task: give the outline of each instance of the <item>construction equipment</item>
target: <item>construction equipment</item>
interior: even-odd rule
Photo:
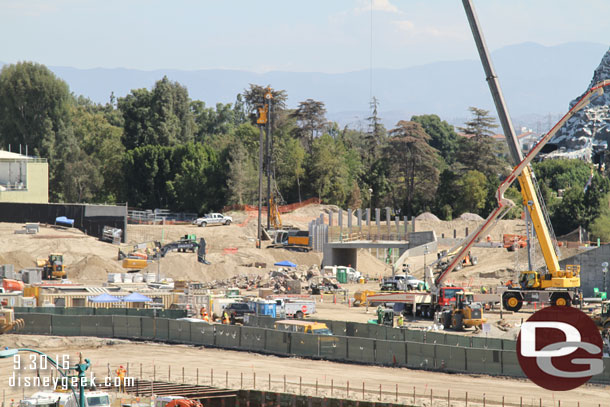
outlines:
[[[270,224],[271,228],[277,230],[281,230],[282,228],[282,222],[278,204],[277,205],[277,200],[272,196],[269,201],[270,211]]]
[[[177,242],[182,244],[181,246],[176,249],[180,252],[185,252],[190,251],[194,253],[198,246],[197,242],[197,238],[195,234],[186,234]]]
[[[610,330],[610,301],[602,301],[601,312],[593,315],[592,318],[593,320],[600,329]]]
[[[393,309],[386,308],[379,306],[376,311],[377,317],[376,319],[372,319],[367,321],[369,324],[374,324],[387,326],[392,327],[394,326],[394,313]]]
[[[503,247],[509,251],[515,251],[519,249],[527,247],[527,236],[523,235],[513,234],[503,234]]]
[[[310,243],[309,231],[293,230],[277,230],[274,236],[273,243],[266,248],[284,248],[289,250],[302,251],[306,251],[308,252],[312,250]]]
[[[48,258],[44,259],[37,259],[37,267],[42,267],[42,277],[44,280],[61,279],[66,279],[67,275],[63,259],[63,254],[57,253],[51,253]]]
[[[166,256],[167,253],[174,250],[182,251],[183,252],[190,251],[194,253],[197,252],[197,256],[198,262],[208,265],[211,263],[205,259],[206,249],[206,243],[204,238],[200,238],[199,242],[191,240],[188,238],[184,238],[174,242],[172,242],[158,248],[155,252],[148,255],[144,258],[132,253],[123,258],[122,267],[130,270],[136,272],[147,267],[153,260],[158,260]],[[118,258],[121,259],[121,251]],[[195,235],[186,235],[190,237]]]
[[[460,244],[458,253],[451,260],[448,266],[436,278],[437,283],[459,263],[466,255],[474,243],[483,236],[514,206],[513,202],[504,197],[504,193],[515,181],[519,180],[523,201],[529,212],[538,238],[547,269],[544,273],[530,270],[522,272],[519,281],[519,285],[510,287],[503,292],[502,301],[505,308],[510,311],[520,311],[524,301],[538,301],[543,296],[547,296],[552,305],[568,306],[580,297],[577,293],[580,286],[580,266],[568,266],[564,271],[560,268],[543,207],[543,201],[538,196],[533,175],[529,165],[533,159],[574,113],[588,105],[592,98],[602,95],[605,87],[610,85],[610,81],[605,81],[592,87],[547,134],[543,136],[524,158],[516,138],[487,50],[470,0],[462,0],[464,5],[498,113],[513,160],[517,163],[512,172],[500,185],[496,194],[498,206],[489,216],[480,227]]]
[[[456,293],[456,300],[451,309],[447,309],[443,312],[442,317],[444,329],[452,329],[460,331],[466,328],[474,327],[477,330],[481,328],[482,324],[488,320],[482,316],[482,312],[483,308],[481,304],[474,301],[474,293],[462,292]]]
[[[20,319],[14,319],[14,310],[9,308],[0,308],[0,335],[12,331],[14,331],[25,328],[25,323],[23,319],[19,318]]]
[[[437,254],[438,258],[436,262],[432,263],[438,269],[442,269],[446,268],[449,264],[449,258],[457,254],[455,250],[448,254],[446,249]],[[459,270],[464,267],[475,266],[478,262],[478,258],[472,255],[470,251],[464,256],[461,262],[457,264],[453,271]]]
[[[115,228],[111,226],[104,226],[103,228],[101,240],[104,241],[114,244],[120,244],[122,236],[123,231],[119,228]]]

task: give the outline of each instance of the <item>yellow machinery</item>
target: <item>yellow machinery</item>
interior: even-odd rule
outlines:
[[[282,229],[282,222],[279,210],[279,208],[276,201],[272,196],[269,201],[270,209],[270,224],[273,229],[278,230]]]
[[[593,320],[600,329],[606,330],[610,330],[610,301],[603,301],[601,311],[599,314],[594,314],[592,317]]]
[[[14,319],[14,313],[13,309],[4,308],[0,308],[0,334],[4,334],[13,330],[17,330],[21,329],[26,325],[23,319]]]
[[[47,259],[37,259],[37,266],[42,267],[43,271],[42,278],[46,280],[57,279],[63,279],[67,278],[67,276],[63,260],[63,254],[57,253],[51,253]]]
[[[473,327],[478,330],[487,319],[483,317],[483,308],[480,303],[474,303],[474,294],[462,291],[455,294],[456,300],[451,309],[445,310],[442,315],[444,329],[454,329],[460,331],[464,329]]]

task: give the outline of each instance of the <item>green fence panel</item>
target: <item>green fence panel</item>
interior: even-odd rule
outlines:
[[[118,338],[129,338],[128,331],[128,320],[126,315],[112,315],[113,327],[113,337]]]
[[[69,316],[61,315],[52,315],[52,334],[62,336],[80,336],[80,328],[81,322],[80,317]]]
[[[347,322],[346,327],[346,336],[357,337],[361,337],[368,338],[370,334],[368,334],[370,326],[375,326],[377,325],[360,323],[351,322]]]
[[[592,377],[593,378],[589,381],[593,383],[606,384],[604,385],[610,384],[610,358],[604,357],[606,358],[603,358],[604,367],[604,371],[600,374]]]
[[[454,346],[467,347],[471,347],[471,337],[466,336],[462,335],[450,334],[446,334],[445,339],[445,344],[447,345]]]
[[[259,321],[259,317],[255,315],[245,315],[244,317],[244,321],[243,325],[245,326],[258,327]]]
[[[375,363],[388,366],[406,366],[406,346],[405,342],[401,340],[402,341],[376,341]]]
[[[301,333],[290,333],[290,354],[297,356],[319,356],[319,344],[318,335]]]
[[[216,327],[216,338],[215,345],[219,347],[226,348],[240,348],[240,341],[241,337],[240,332],[241,327],[237,326],[217,324]]]
[[[275,322],[279,319],[268,316],[258,316],[258,327],[269,329],[274,329],[275,325]]]
[[[516,341],[514,340],[503,339],[502,342],[502,348],[503,350],[516,351]]]
[[[501,352],[502,366],[502,374],[509,376],[516,377],[523,377],[525,376],[519,364],[516,351],[505,350]]]
[[[489,349],[498,350],[502,350],[503,348],[503,340],[498,338],[487,338],[486,344],[486,348]]]
[[[154,319],[155,323],[155,338],[153,339],[160,341],[167,341],[169,338],[169,319],[163,318],[156,318]]]
[[[348,337],[334,336],[320,336],[320,343],[319,352],[320,356],[326,359],[333,360],[338,360],[343,361],[347,359],[347,343]]]
[[[345,321],[331,321],[329,326],[327,323],[328,328],[332,331],[334,335],[341,336],[346,336],[347,334],[347,322]]]
[[[156,313],[157,310],[153,309],[133,308],[130,308],[126,309],[126,315],[130,316],[149,317],[155,317]]]
[[[389,341],[403,341],[404,343],[405,333],[406,329],[402,328],[396,329],[392,329],[388,328],[386,331],[386,339]]]
[[[142,338],[142,333],[141,322],[142,318],[138,316],[127,316],[127,333],[129,338],[137,339]]]
[[[15,314],[22,314],[34,312],[34,309],[35,311],[36,307],[12,307],[14,311]]]
[[[472,348],[482,349],[486,348],[486,338],[482,337],[473,337],[471,338]]]
[[[407,354],[407,366],[416,368],[429,369],[435,368],[435,348],[437,345],[432,344],[428,344],[417,342],[406,342]]]
[[[462,372],[466,372],[466,355],[465,348],[445,345],[437,345],[435,351],[436,367],[443,370]]]
[[[41,314],[27,313],[19,314],[15,313],[15,318],[20,318],[24,319],[25,326],[21,332],[25,334],[34,334],[47,335],[52,334],[52,314]]]
[[[155,335],[156,319],[154,318],[142,318],[141,324],[142,334],[142,338],[151,340],[155,339]]]
[[[423,343],[424,341],[424,332],[422,331],[405,329],[405,341],[412,342],[416,342]]]
[[[126,316],[127,314],[126,309],[124,308],[96,308],[94,314],[97,315],[113,315]]]
[[[287,332],[272,330],[267,329],[266,331],[266,350],[271,353],[284,355],[290,353],[290,346],[291,334]]]
[[[467,364],[466,368],[469,373],[486,374],[497,375],[502,374],[502,366],[501,357],[502,351],[498,350],[468,348],[466,350]]]
[[[186,318],[187,316],[187,311],[185,310],[172,310],[167,309],[163,310],[158,310],[157,316],[161,318],[173,319]]]
[[[101,316],[95,316],[87,317],[96,320],[96,335],[94,336],[109,338],[113,337],[113,317],[111,316],[99,315]]]
[[[387,339],[387,333],[388,329],[392,330],[396,328],[393,328],[382,325],[377,325],[369,324],[368,329],[368,338],[374,339],[385,340]]]
[[[169,323],[168,328],[168,337],[169,341],[177,343],[190,343],[191,335],[191,326],[189,321],[178,320],[172,319],[168,319]]]
[[[241,348],[254,351],[258,351],[265,350],[266,346],[265,341],[265,329],[256,327],[241,327]]]
[[[86,336],[97,336],[97,316],[88,316],[80,319],[81,323],[81,335]]]
[[[214,345],[215,335],[214,328],[214,324],[210,324],[202,321],[200,322],[191,322],[190,336],[190,343],[197,345]]]
[[[444,345],[445,343],[445,339],[446,335],[445,333],[435,332],[426,332],[425,339],[425,343],[430,344],[435,344]]]
[[[352,362],[369,363],[375,363],[375,339],[364,338],[348,337],[347,339],[348,349],[347,360]]]
[[[63,314],[66,315],[94,315],[94,308],[88,307],[72,307],[70,308],[64,308]]]

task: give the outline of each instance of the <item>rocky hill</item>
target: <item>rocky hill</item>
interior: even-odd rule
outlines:
[[[610,91],[607,91],[604,95],[592,101],[590,105],[575,114],[551,141],[560,148],[549,156],[565,155],[574,158],[583,158],[589,160],[591,159],[591,153],[600,145],[607,145],[610,140]],[[608,50],[603,57],[601,62],[594,72],[593,77],[587,91],[593,86],[601,81],[610,79],[610,50]],[[571,101],[570,108],[574,106],[577,102],[584,94],[584,93]]]

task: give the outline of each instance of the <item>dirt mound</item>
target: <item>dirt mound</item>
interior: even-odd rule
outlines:
[[[433,214],[429,212],[424,212],[415,218],[416,221],[427,221],[440,222],[440,219],[436,216]]]
[[[107,281],[107,273],[123,273],[127,271],[121,267],[118,262],[114,262],[102,259],[102,258],[96,255],[90,255],[83,258],[76,263],[66,267],[68,278],[72,280],[86,282],[103,282]]]
[[[459,219],[466,221],[482,221],[485,219],[483,218],[477,214],[467,212],[460,215]]]
[[[36,258],[32,254],[25,251],[19,250],[7,252],[0,254],[0,264],[10,264],[14,265],[15,272],[25,268],[30,268],[36,266]]]

